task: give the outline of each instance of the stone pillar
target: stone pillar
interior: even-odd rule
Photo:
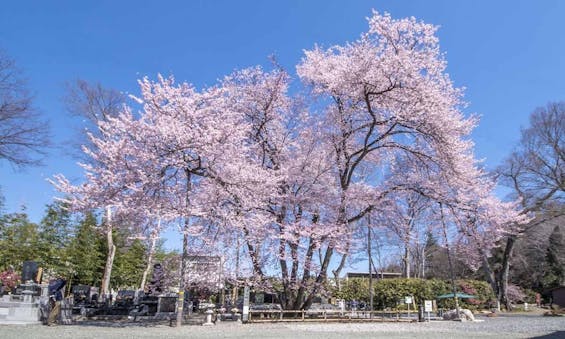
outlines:
[[[207,326],[214,325],[214,323],[212,321],[212,316],[214,312],[210,307],[205,313],[206,313],[206,320],[203,326]]]
[[[41,289],[41,297],[47,297],[49,296],[48,291],[48,284],[42,284],[40,285]]]

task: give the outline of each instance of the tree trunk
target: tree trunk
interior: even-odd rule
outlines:
[[[490,285],[493,291],[497,296],[497,300],[501,301],[498,298],[499,293],[498,289],[498,285],[495,274],[491,268],[486,255],[483,251],[481,251],[482,261],[482,267],[487,281]]]
[[[321,289],[322,284],[327,281],[327,273],[333,253],[334,253],[335,245],[334,241],[330,241],[327,247],[320,266],[320,270],[315,281],[314,287],[307,297],[301,309],[308,309],[311,305],[315,296]],[[339,211],[337,221],[339,225],[344,225],[342,226],[348,228],[348,220],[346,215],[345,192],[348,188],[342,184],[342,188]],[[339,277],[340,272],[344,265],[350,244],[348,239],[345,253],[342,257],[340,264],[337,269],[333,271],[335,276]],[[336,283],[340,284],[338,277]],[[349,228],[344,231],[349,231]]]
[[[310,279],[310,275],[312,263],[312,259],[315,245],[312,237],[310,237],[308,247],[306,254],[304,267],[302,281],[298,290],[292,309],[301,309],[302,305],[303,298],[306,291],[306,285]]]
[[[408,242],[406,242],[405,245],[403,259],[402,259],[404,266],[404,274],[405,278],[409,278],[411,277],[410,266],[410,262],[409,251]]]
[[[425,279],[426,278],[425,274],[426,264],[426,249],[424,245],[421,250],[421,273],[420,277],[421,279]]]
[[[281,208],[281,212],[277,216],[277,223],[279,226],[279,247],[278,252],[282,278],[283,290],[282,294],[280,296],[281,307],[284,309],[289,309],[289,305],[293,302],[292,300],[290,288],[290,283],[288,267],[286,260],[286,250],[287,242],[284,235],[285,231],[284,225],[283,225],[286,212],[286,208],[284,206]]]
[[[261,280],[264,280],[264,276],[259,255],[260,248],[255,247],[252,242],[249,230],[245,227],[243,227],[243,230],[248,251],[252,264],[253,271],[253,275]]]
[[[311,305],[315,296],[319,291],[322,284],[326,281],[327,277],[327,271],[333,254],[334,248],[330,243],[326,249],[319,272],[316,278],[314,287],[312,291],[308,295],[301,309],[308,309]]]
[[[116,248],[113,242],[112,226],[111,222],[111,211],[110,207],[107,207],[107,216],[106,235],[108,250],[101,289],[101,295],[106,298],[109,293],[109,289],[110,281],[115,254]]]
[[[342,256],[339,264],[337,268],[331,272],[333,273],[336,284],[338,290],[341,290],[341,285],[339,276],[340,276],[341,271],[344,267],[348,256],[347,252],[343,254],[342,255]],[[347,246],[347,250],[348,248],[350,246]]]
[[[504,304],[508,312],[512,310],[512,306],[507,294],[510,260],[513,254],[513,250],[516,240],[516,236],[510,235],[507,240],[506,246],[504,252],[502,260],[502,266],[500,272],[499,271],[498,284],[499,288],[498,299],[503,306]]]
[[[140,289],[143,291],[145,288],[146,283],[148,274],[151,269],[153,262],[153,258],[155,253],[157,237],[156,234],[152,234],[151,238],[151,242],[146,267],[143,273],[142,280],[140,285]],[[159,223],[160,225],[160,220]]]

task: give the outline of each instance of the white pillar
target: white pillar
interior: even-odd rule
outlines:
[[[212,321],[212,314],[215,312],[211,309],[209,309],[205,312],[206,314],[206,320],[203,326],[207,326],[214,325],[214,323]]]

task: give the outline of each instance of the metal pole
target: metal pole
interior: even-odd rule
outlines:
[[[220,282],[219,287],[220,285],[221,291],[220,300],[221,308],[223,308],[225,304],[225,289],[223,271],[223,265],[224,263],[223,256],[220,256],[220,270],[219,274],[220,278]]]
[[[450,250],[448,237],[447,232],[447,227],[445,223],[442,204],[440,202],[440,211],[443,230],[444,239],[446,244],[446,248],[448,259],[449,268],[452,287],[452,292],[454,296],[455,305],[456,311],[456,319],[459,319],[460,315],[460,311],[459,306],[457,295],[457,290],[455,282],[455,277],[452,260]]]
[[[186,274],[188,254],[189,239],[188,232],[190,224],[190,195],[192,186],[191,183],[191,173],[189,169],[185,169],[186,181],[186,194],[185,198],[186,208],[183,229],[183,246],[181,260],[181,268],[179,286],[179,292],[177,304],[176,326],[179,327],[182,325],[184,306],[184,291],[186,287]]]
[[[369,294],[370,304],[369,308],[370,314],[369,312],[369,317],[372,318],[373,304],[373,280],[372,265],[371,244],[371,225],[370,216],[368,216],[368,249],[369,271]]]
[[[239,293],[239,277],[240,255],[240,245],[239,232],[237,233],[236,242],[236,257],[235,278],[235,282],[233,288],[232,296],[233,302],[233,307],[237,307],[237,301]]]
[[[183,231],[183,249],[181,257],[181,263],[179,289],[177,304],[176,327],[180,327],[182,325],[182,321],[184,309],[184,291],[186,284],[186,280],[185,274],[187,262],[187,258],[188,254],[187,252],[188,244],[188,222],[186,219]]]

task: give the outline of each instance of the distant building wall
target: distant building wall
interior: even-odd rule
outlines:
[[[561,287],[556,288],[551,291],[552,295],[552,302],[554,305],[558,305],[565,308],[565,286],[561,286]]]

